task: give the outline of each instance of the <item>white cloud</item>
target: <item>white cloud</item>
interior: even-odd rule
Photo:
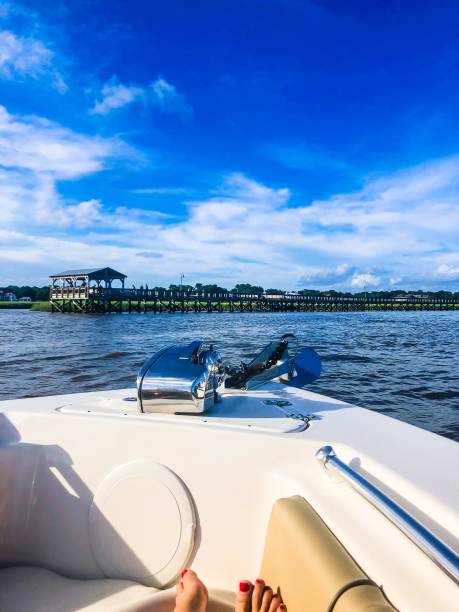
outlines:
[[[153,211],[120,206],[114,209],[88,197],[82,202],[62,202],[57,190],[57,180],[99,171],[106,166],[110,157],[122,154],[117,141],[88,138],[39,119],[20,119],[0,114],[0,127],[5,125],[14,146],[9,152],[17,161],[0,172],[0,213],[10,221],[1,227],[23,234],[19,263],[29,254],[37,274],[47,275],[50,267],[89,265],[96,260],[123,270],[134,283],[169,284],[180,270],[190,281],[207,280],[228,286],[242,280],[267,286],[354,289],[400,286],[404,288],[453,287],[458,282],[459,258],[459,158],[452,158],[427,164],[382,178],[369,179],[360,191],[296,207],[290,206],[290,189],[269,187],[238,173],[229,174],[214,191],[198,200],[188,201],[185,218],[175,218]],[[0,164],[4,165],[6,141],[0,128]],[[0,247],[0,256],[11,261],[12,247]],[[74,227],[87,227],[87,238],[75,237]],[[39,139],[33,148],[40,153],[33,159],[29,143]],[[50,147],[39,147],[43,134]],[[42,235],[40,224],[47,224],[46,239]],[[27,226],[19,211],[27,210]],[[23,129],[26,136],[14,138]],[[62,153],[55,154],[61,145]]]
[[[76,204],[64,204],[56,198],[52,205],[49,204],[41,210],[39,210],[36,216],[37,222],[62,228],[79,228],[77,229],[92,227],[104,218],[101,213],[102,207],[100,200],[94,199],[80,202]]]
[[[130,153],[129,148],[122,141],[115,139],[105,139],[78,134],[55,123],[36,117],[19,117],[11,115],[4,107],[0,107],[0,223],[3,228],[12,227],[24,227],[32,224],[71,228],[92,226],[101,219],[102,204],[97,200],[91,199],[81,202],[64,202],[57,192],[57,184],[59,180],[73,179],[105,169],[111,158],[121,157]]]
[[[101,100],[97,102],[92,110],[93,113],[104,115],[115,109],[118,109],[131,103],[137,100],[144,100],[145,92],[144,88],[136,86],[127,86],[117,82],[117,81],[113,79],[104,85],[101,90]]]
[[[180,115],[179,116],[184,119],[188,119],[192,117],[193,111],[186,99],[182,94],[178,93],[176,88],[164,79],[160,77],[146,86],[132,84],[126,85],[120,82],[115,75],[111,79],[102,86],[99,98],[95,103],[92,109],[92,113],[105,115],[114,110],[122,108],[134,103],[140,103],[146,107],[151,106],[157,106],[162,112]]]
[[[346,263],[342,263],[333,268],[320,268],[314,267],[300,278],[298,282],[299,285],[304,286],[314,285],[315,287],[320,286],[328,287],[335,286],[343,281],[347,281],[352,275],[355,269]]]
[[[380,285],[381,279],[373,274],[369,273],[357,273],[352,276],[351,282],[351,286],[357,288],[372,287],[376,287]]]
[[[0,32],[0,74],[8,78],[13,78],[15,73],[20,74],[25,74],[35,78],[42,73],[44,68],[48,68],[51,63],[53,53],[44,46],[42,42],[31,38],[22,38],[18,37],[12,32],[4,30]]]
[[[107,158],[119,155],[122,150],[126,150],[126,146],[119,140],[85,136],[42,118],[36,117],[19,117],[11,115],[4,107],[0,106],[0,165],[6,168],[16,168],[51,174],[58,179],[75,178],[102,169]]]
[[[149,85],[152,93],[151,99],[151,103],[159,107],[164,112],[171,113],[175,113],[185,118],[190,118],[193,114],[193,110],[183,95],[178,93],[175,87],[164,79],[160,77]]]
[[[289,188],[281,188],[273,189],[245,176],[241,173],[232,173],[226,177],[224,182],[216,192],[222,194],[220,199],[217,198],[212,201],[217,203],[222,201],[235,200],[245,203],[245,206],[260,207],[266,211],[266,207],[273,208],[280,208],[287,204],[291,196]]]
[[[459,264],[448,264],[444,263],[439,265],[436,271],[437,274],[440,279],[459,281]]]
[[[14,32],[6,30],[0,30],[0,77],[6,79],[12,79],[26,77],[37,79],[46,75],[50,75],[53,86],[61,93],[67,92],[67,86],[62,77],[54,66],[54,54],[42,41],[32,37],[22,37],[15,34]]]

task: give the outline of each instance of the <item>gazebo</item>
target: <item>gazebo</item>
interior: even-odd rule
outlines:
[[[49,276],[52,280],[51,295],[51,299],[88,299],[90,295],[100,293],[100,289],[111,289],[113,281],[120,281],[122,290],[124,287],[124,283],[127,276],[109,267],[99,268],[68,270],[58,273]]]

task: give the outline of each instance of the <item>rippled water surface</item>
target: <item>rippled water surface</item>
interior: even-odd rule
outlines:
[[[301,346],[313,346],[323,358],[323,375],[310,389],[384,413],[459,441],[459,313],[450,312],[344,313],[289,313],[233,314],[229,313],[174,315],[163,314],[94,316],[53,314],[42,312],[0,310],[0,399],[135,386],[136,371],[149,355],[165,345],[199,339],[212,340],[229,361],[247,360],[271,339],[287,332],[294,332],[299,338]]]

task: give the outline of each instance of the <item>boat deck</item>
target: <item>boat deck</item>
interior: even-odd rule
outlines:
[[[405,611],[455,610],[458,596],[457,585],[387,519],[345,483],[334,482],[315,458],[318,448],[331,444],[341,459],[393,498],[453,549],[458,550],[459,498],[457,471],[459,464],[459,445],[450,440],[370,410],[350,405],[331,398],[272,382],[255,391],[231,391],[207,414],[144,414],[138,412],[135,389],[129,389],[2,401],[0,405],[0,434],[3,444],[39,445],[55,464],[56,447],[63,449],[88,491],[96,491],[113,466],[144,457],[168,466],[182,478],[192,492],[203,528],[202,539],[193,564],[209,584],[228,590],[240,574],[252,576],[260,558],[269,510],[277,498],[299,494],[306,498],[353,557],[378,584],[383,584],[392,602]],[[234,525],[243,525],[251,532],[250,548],[242,560],[239,551],[247,545],[242,534],[234,532]],[[217,543],[225,549],[225,558],[218,561]],[[228,533],[222,534],[221,525],[228,523]]]

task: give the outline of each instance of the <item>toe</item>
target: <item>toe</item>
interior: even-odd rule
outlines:
[[[182,577],[180,584],[177,589],[175,612],[205,612],[207,607],[208,597],[207,589],[194,571],[190,570],[184,570],[181,575]]]
[[[273,592],[271,588],[265,586],[263,593],[261,604],[260,609],[259,607],[260,612],[268,612],[269,610],[273,595]]]
[[[275,612],[281,609],[281,606],[283,606],[281,596],[277,593],[272,596],[271,603],[269,608],[269,612]],[[281,610],[285,610],[285,605],[283,609]]]
[[[206,594],[206,598],[208,593],[205,585],[194,571],[188,570],[184,576],[183,580],[185,585],[190,584],[201,591]]]
[[[252,609],[251,603],[252,601],[252,594],[253,586],[251,582],[247,580],[244,580],[239,583],[239,589],[236,597],[236,601],[235,612],[250,612]]]
[[[252,612],[256,612],[260,611],[263,594],[265,588],[265,584],[262,579],[258,578],[255,583],[253,590],[252,599]]]
[[[193,582],[194,581],[198,580],[197,573],[190,569],[186,569],[181,572],[182,581],[184,584]]]

